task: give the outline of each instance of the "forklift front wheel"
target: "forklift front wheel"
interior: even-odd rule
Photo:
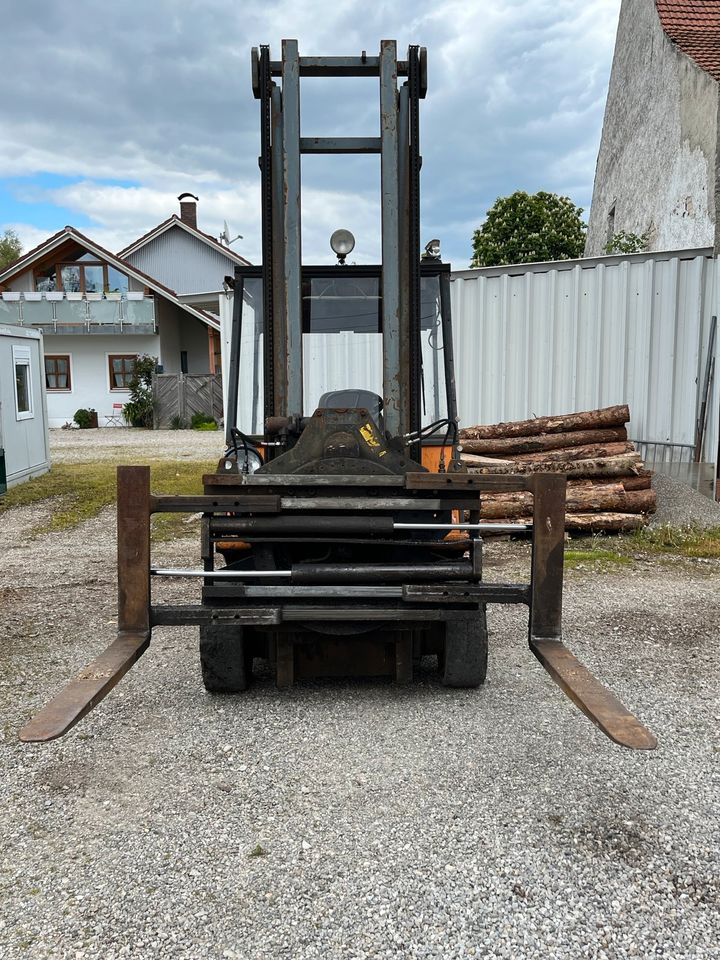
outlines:
[[[442,681],[445,686],[460,688],[475,688],[484,683],[487,671],[488,643],[486,611],[484,605],[473,619],[451,620],[445,623],[444,653],[438,657]]]

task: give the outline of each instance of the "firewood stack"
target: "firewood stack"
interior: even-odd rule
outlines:
[[[640,455],[628,439],[625,424],[631,420],[628,405],[617,405],[596,410],[506,423],[468,427],[460,431],[461,459],[471,473],[490,475],[541,472],[559,472],[567,475],[566,529],[588,531],[628,531],[644,526],[655,509],[655,494],[651,487],[651,472],[645,469]],[[532,516],[532,495],[524,492],[487,494],[482,500],[482,518],[489,521],[504,521],[528,518]]]

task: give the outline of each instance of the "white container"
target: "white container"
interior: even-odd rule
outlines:
[[[23,293],[24,301],[35,302],[42,300],[42,292],[36,291],[27,291]]]
[[[6,301],[10,301],[14,302],[19,301],[21,296],[20,292],[10,291],[4,291],[2,294],[2,299]]]
[[[102,293],[94,292],[88,292],[86,295],[86,299],[89,301],[97,301],[101,300],[103,296]]]
[[[65,295],[63,291],[46,291],[45,296],[47,301],[62,301]]]
[[[122,295],[120,291],[109,291],[105,293],[105,298],[108,300],[119,301]]]
[[[127,291],[126,297],[128,301],[142,301],[144,298],[144,292],[140,291]]]
[[[81,301],[84,296],[82,292],[66,292],[65,295],[68,301]]]

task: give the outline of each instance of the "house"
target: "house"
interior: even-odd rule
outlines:
[[[223,282],[226,275],[234,276],[236,265],[247,265],[248,261],[212,236],[199,230],[197,223],[197,197],[189,193],[183,193],[178,198],[180,205],[180,215],[174,214],[119,252],[121,258],[146,274],[150,275],[175,292],[182,303],[194,305],[220,318],[219,299],[225,296]],[[217,328],[209,328],[210,345],[210,373],[220,372],[220,339]]]
[[[618,29],[591,206],[585,256],[600,256],[615,233],[647,234],[647,250],[691,249],[710,246],[720,253],[720,191],[715,191],[719,157],[718,94],[720,75],[720,4],[715,0],[622,0]]]
[[[127,401],[134,360],[140,355],[153,355],[168,374],[219,374],[219,297],[223,296],[223,279],[243,258],[196,228],[195,204],[181,196],[181,217],[173,216],[116,256],[71,226],[67,226],[0,272],[0,323],[41,329],[45,336],[45,384],[50,427],[58,427],[72,420],[77,408],[95,408],[101,426],[121,423],[120,405]]]

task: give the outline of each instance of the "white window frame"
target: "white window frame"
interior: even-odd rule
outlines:
[[[14,388],[16,420],[20,421],[34,418],[32,364],[31,348],[25,346],[13,345],[12,349],[13,363]],[[29,409],[21,411],[19,408],[17,386],[17,368],[24,365],[27,369],[27,375],[28,397]]]

